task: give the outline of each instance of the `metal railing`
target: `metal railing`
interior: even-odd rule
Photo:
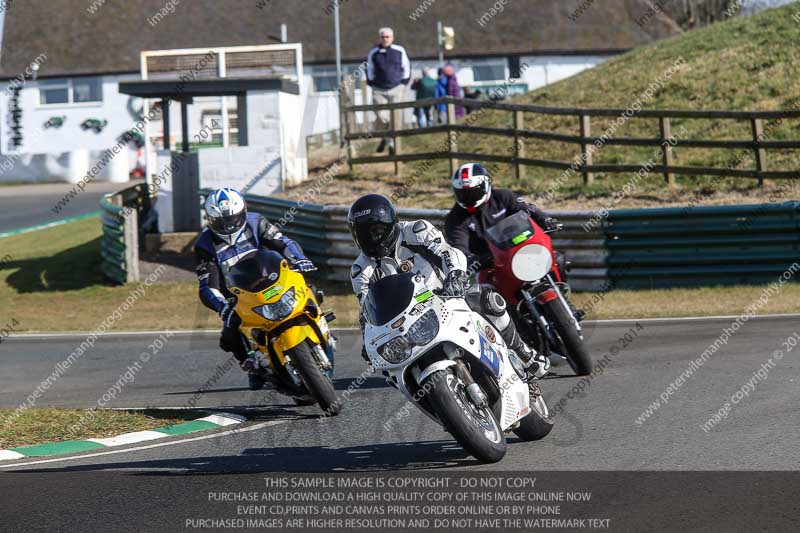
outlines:
[[[614,288],[633,289],[768,283],[774,281],[796,261],[800,261],[800,201],[736,206],[693,206],[670,208],[615,210],[606,212],[574,211],[549,211],[564,224],[564,229],[553,235],[554,248],[564,252],[571,263],[570,284],[576,291],[604,291]],[[263,214],[286,234],[299,242],[307,254],[320,268],[320,275],[332,280],[348,282],[350,268],[357,254],[347,223],[347,207],[304,204],[301,208],[295,201],[247,195],[249,209]],[[426,219],[441,228],[446,211],[426,209],[398,209],[403,220]]]
[[[140,216],[151,206],[146,184],[138,184],[114,193],[105,194],[100,203],[103,234],[101,244],[101,251],[102,259],[101,270],[110,281],[121,284],[139,281],[139,232],[138,221]]]
[[[281,231],[298,242],[309,257],[319,267],[321,276],[332,280],[350,282],[350,269],[358,254],[348,227],[346,206],[328,206],[304,204],[301,208],[296,201],[252,195],[247,195],[248,210],[264,214],[272,223],[281,225],[281,220],[289,222],[281,226]],[[571,285],[576,290],[597,290],[607,286],[603,228],[599,227],[587,232],[582,228],[596,213],[575,211],[553,211],[553,215],[564,225],[564,230],[554,235],[554,247],[567,253],[568,260],[572,262]],[[447,211],[427,209],[401,209],[397,211],[402,220],[426,219],[442,229]]]
[[[348,157],[351,165],[394,162],[397,174],[400,162],[423,161],[442,159],[449,160],[451,173],[457,168],[459,160],[507,163],[515,166],[517,179],[524,176],[525,167],[530,166],[561,170],[572,169],[582,174],[584,183],[592,183],[595,173],[623,173],[638,172],[644,168],[649,172],[663,175],[666,182],[672,184],[676,174],[695,176],[703,175],[754,178],[762,184],[764,179],[800,178],[799,170],[768,170],[767,149],[800,150],[800,140],[768,140],[771,128],[787,119],[800,119],[800,109],[769,111],[640,110],[632,113],[629,118],[658,118],[658,135],[650,138],[602,136],[592,135],[591,117],[627,117],[627,109],[570,108],[502,103],[447,97],[387,104],[345,106],[343,110]],[[671,133],[671,119],[698,119],[743,121],[749,123],[750,137],[741,140],[677,139]],[[673,148],[742,149],[753,153],[754,169],[696,166],[676,166],[673,161]],[[661,147],[661,160],[659,165],[637,164],[594,164],[593,157],[599,147],[608,145]],[[577,145],[581,150],[574,156],[579,163],[530,158],[526,156],[523,139],[536,139]],[[507,155],[461,151],[458,147],[459,136],[465,133],[498,136],[513,139]],[[401,117],[404,109],[432,106],[443,104],[447,106],[447,123],[426,128],[403,129]],[[525,114],[572,116],[579,134],[571,135],[525,128]],[[407,153],[402,150],[402,138],[446,132],[448,139],[446,149],[431,152]],[[378,156],[359,156],[353,142],[378,137],[388,137],[394,140],[394,154]],[[512,113],[514,128],[503,128],[473,125],[482,110],[494,110]],[[390,111],[390,126],[388,130],[362,131],[368,125],[367,112]],[[456,106],[478,109],[461,120],[456,120]],[[357,113],[362,113],[362,121],[356,119]]]
[[[706,206],[653,209],[630,209],[610,211],[604,226],[607,253],[608,277],[615,288],[641,289],[742,284],[764,284],[774,282],[796,261],[800,261],[800,202],[791,202],[732,206]]]

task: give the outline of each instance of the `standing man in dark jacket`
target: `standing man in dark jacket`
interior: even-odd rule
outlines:
[[[405,90],[411,76],[411,63],[404,47],[394,43],[394,34],[392,28],[384,27],[379,30],[380,43],[371,49],[367,57],[366,64],[367,83],[372,89],[373,104],[388,104],[401,101],[404,97]],[[380,110],[377,114],[379,120],[385,129],[390,129],[390,110]],[[377,150],[381,153],[388,144],[390,153],[394,154],[394,147],[390,138],[383,138]]]
[[[486,241],[486,230],[510,215],[520,211],[526,211],[539,226],[548,231],[557,229],[557,220],[549,217],[536,206],[527,202],[509,189],[492,189],[490,173],[480,163],[468,163],[460,166],[452,178],[452,185],[456,203],[447,216],[445,222],[445,238],[450,245],[462,251],[467,257],[469,265],[480,263],[481,268],[491,265],[493,257]]]

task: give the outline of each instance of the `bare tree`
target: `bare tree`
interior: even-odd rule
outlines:
[[[662,3],[664,12],[677,23],[682,29],[687,30],[707,25],[727,18],[726,13],[734,12],[738,12],[739,6],[748,0],[668,0]]]

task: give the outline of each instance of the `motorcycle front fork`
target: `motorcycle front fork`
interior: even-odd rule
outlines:
[[[534,319],[541,327],[547,337],[547,339],[552,346],[557,346],[556,339],[549,323],[540,311],[533,296],[526,290],[520,291],[525,303],[526,308],[528,309]],[[550,290],[554,291],[559,302],[570,316],[572,317],[574,326],[580,335],[582,329],[572,308],[560,289],[549,273],[546,277]]]

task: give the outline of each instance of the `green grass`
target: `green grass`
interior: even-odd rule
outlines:
[[[4,302],[0,325],[15,322],[12,333],[27,331],[92,331],[115,311],[138,284],[109,286],[99,271],[100,259],[99,248],[100,228],[98,220],[87,219],[39,231],[33,234],[13,236],[0,239],[4,257],[11,256],[11,260],[0,260],[0,301]],[[692,289],[613,291],[606,294],[602,302],[596,306],[591,318],[644,317],[737,314],[761,292],[759,286]],[[219,318],[199,303],[196,281],[179,283],[156,283],[120,319],[115,321],[111,330],[215,329],[220,327]],[[335,310],[338,318],[333,326],[349,326],[357,324],[357,305],[348,283],[317,282],[326,293],[325,308]],[[763,313],[800,312],[800,284],[787,284],[781,294],[772,297]],[[578,306],[592,297],[592,293],[576,293],[573,298]]]
[[[111,286],[101,274],[100,240],[102,232],[99,220],[94,218],[69,223],[27,234],[10,236],[0,239],[0,300],[3,304],[0,326],[14,322],[14,331],[91,331],[113,313],[139,284]],[[115,320],[110,330],[142,330],[215,329],[221,327],[217,315],[202,305],[198,297],[197,282],[154,283],[119,320]],[[327,296],[325,307],[341,308],[339,323],[358,323],[354,311],[347,309],[349,300],[356,300],[344,285],[323,284]]]
[[[800,45],[800,24],[792,18],[800,12],[800,2],[747,17],[739,17],[636,49],[572,77],[513,99],[515,103],[569,107],[628,108],[679,58],[684,58],[676,73],[641,106],[651,109],[762,110],[790,109],[800,107]],[[677,189],[665,188],[662,175],[650,174],[618,207],[665,204],[679,205],[696,196],[701,203],[742,203],[760,200],[756,181],[748,178],[677,177]],[[561,185],[549,203],[563,207],[605,207],[611,195],[629,181],[634,174],[600,174],[592,186],[584,186],[580,175],[574,175]],[[683,138],[714,140],[750,140],[750,121],[674,119],[671,126],[674,136],[685,127]],[[448,166],[445,160],[436,162],[418,178],[406,203],[418,206],[444,207],[452,203],[447,194],[436,194],[447,187]],[[525,179],[516,180],[510,165],[492,164],[497,183],[532,197],[545,193],[562,172],[528,166]],[[675,165],[724,167],[737,150],[675,148]],[[594,162],[642,164],[658,153],[648,147],[620,147],[608,145],[595,152]],[[578,145],[530,139],[526,143],[527,157],[571,162],[579,151]],[[511,138],[465,134],[458,139],[459,151],[507,155],[512,143]],[[577,118],[525,113],[525,128],[578,135]],[[616,137],[658,137],[658,119],[633,118],[615,132]],[[800,150],[768,150],[769,170],[792,170],[800,168]],[[403,139],[403,153],[431,151],[445,142],[442,134]],[[358,166],[355,174],[346,178],[360,183],[388,179],[389,166]],[[769,140],[800,139],[800,120],[791,119],[773,127]],[[490,111],[483,114],[475,125],[512,127],[511,112]],[[600,136],[611,120],[592,116],[592,134]],[[753,153],[747,151],[737,168],[754,169]],[[409,163],[403,173],[406,179],[423,166],[419,163]],[[362,153],[374,151],[372,143]]]
[[[162,412],[102,410],[96,410],[92,416],[86,416],[87,411],[78,409],[40,408],[25,409],[11,424],[0,423],[0,449],[58,442],[65,440],[79,440],[91,438],[108,438],[125,433],[152,429],[182,422],[189,418],[193,419],[202,416],[195,413],[175,413],[164,416]],[[0,422],[14,413],[14,409],[0,409]]]

